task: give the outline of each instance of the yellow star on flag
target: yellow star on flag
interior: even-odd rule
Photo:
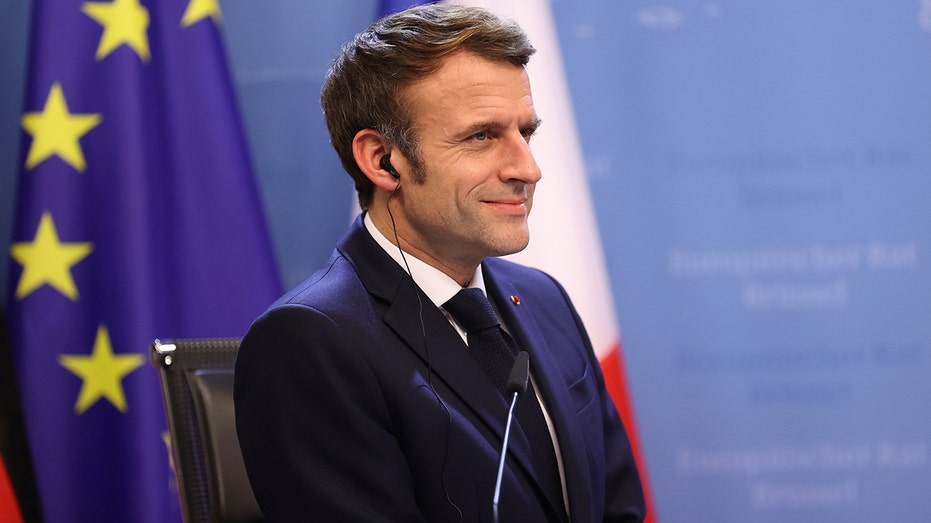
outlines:
[[[189,2],[182,19],[181,24],[182,27],[188,27],[201,20],[209,16],[213,18],[216,24],[222,22],[222,15],[218,0],[189,0]]]
[[[33,138],[27,156],[25,168],[29,170],[53,155],[57,155],[63,160],[81,173],[86,169],[85,159],[79,141],[88,132],[99,124],[102,118],[100,114],[71,114],[69,110],[60,82],[54,82],[51,88],[42,112],[27,112],[21,119],[21,125]]]
[[[143,364],[145,360],[141,354],[114,354],[106,325],[101,324],[98,328],[91,356],[73,355],[61,355],[58,360],[60,364],[82,379],[83,383],[75,407],[76,414],[81,415],[99,400],[105,398],[122,413],[128,411],[122,384],[123,378]]]
[[[111,3],[95,2],[84,2],[80,10],[103,26],[104,30],[95,55],[96,60],[100,61],[120,46],[125,44],[135,51],[144,62],[149,60],[150,56],[149,45],[146,32],[150,22],[149,11],[136,0],[115,0]]]
[[[93,250],[92,242],[61,243],[53,219],[49,211],[45,211],[41,218],[32,242],[17,242],[12,244],[10,251],[13,258],[24,267],[18,283],[15,295],[20,301],[35,290],[46,284],[59,291],[73,301],[77,301],[78,291],[70,269],[83,259]]]

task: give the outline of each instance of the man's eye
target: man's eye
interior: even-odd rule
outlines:
[[[480,132],[473,135],[472,138],[479,141],[483,141],[488,137],[487,132]]]

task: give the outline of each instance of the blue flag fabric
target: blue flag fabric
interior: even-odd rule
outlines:
[[[217,26],[222,17],[216,0],[186,0],[75,2],[36,0],[34,6],[29,79],[22,123],[23,133],[22,167],[11,256],[9,322],[24,411],[44,517],[49,522],[80,521],[163,522],[180,520],[180,505],[170,465],[164,410],[155,369],[147,364],[146,352],[153,338],[241,336],[259,313],[280,294],[280,286]]]

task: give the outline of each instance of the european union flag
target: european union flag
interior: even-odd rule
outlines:
[[[43,513],[47,521],[162,522],[180,520],[179,503],[170,466],[165,417],[156,372],[143,362],[154,337],[213,337],[242,335],[254,317],[279,295],[280,287],[217,27],[222,17],[216,0],[123,0],[78,2],[35,0],[29,78],[22,125],[24,136],[11,264],[10,331]]]

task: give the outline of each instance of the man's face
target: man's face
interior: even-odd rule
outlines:
[[[401,187],[391,204],[402,236],[402,246],[432,265],[457,271],[472,269],[485,257],[510,254],[524,249],[530,239],[527,221],[536,182],[542,177],[528,143],[539,122],[533,104],[528,76],[524,68],[505,63],[492,62],[467,53],[450,56],[438,71],[406,88],[404,99],[412,108],[412,119],[424,176],[422,183],[414,183],[402,173]]]

